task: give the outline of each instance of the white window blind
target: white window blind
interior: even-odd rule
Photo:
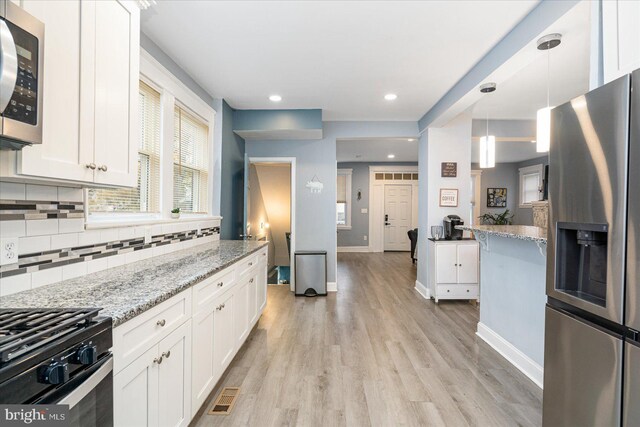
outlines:
[[[520,195],[519,199],[520,207],[530,207],[532,201],[538,201],[540,197],[540,193],[539,189],[542,184],[542,175],[543,165],[535,165],[520,169]]]
[[[352,169],[338,169],[337,180],[337,193],[336,216],[336,222],[339,228],[350,228],[351,224],[351,187]]]
[[[138,179],[136,188],[114,189],[89,189],[89,211],[96,213],[113,212],[134,213],[138,212],[145,213],[159,213],[160,167],[160,150],[161,114],[160,93],[140,80],[139,87],[140,132],[140,145],[138,151]]]
[[[340,203],[346,203],[347,201],[347,185],[346,175],[338,175],[337,178],[337,202]]]
[[[176,106],[174,110],[174,143],[173,158],[174,162],[173,171],[174,175],[173,188],[174,207],[180,208],[181,212],[192,213],[208,213],[208,159],[209,155],[208,138],[208,126],[199,119],[180,106]]]

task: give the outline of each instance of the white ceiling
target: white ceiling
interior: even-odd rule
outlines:
[[[546,30],[545,34],[556,32],[562,34],[562,41],[559,46],[549,51],[550,59],[550,105],[559,105],[589,91],[590,17],[590,2],[581,2]],[[496,91],[483,97],[473,106],[473,118],[484,118],[488,112],[490,119],[535,119],[537,110],[546,105],[547,87],[547,51],[538,51],[535,59],[505,82],[499,84]],[[529,49],[536,49],[534,42]]]
[[[401,138],[369,138],[339,139],[336,142],[337,162],[418,162],[418,140],[414,138],[403,137]],[[387,157],[390,154],[396,155],[392,160]]]
[[[537,0],[511,2],[501,1],[432,1],[428,2],[392,1],[377,2],[319,1],[276,2],[270,1],[230,1],[218,2],[164,0],[142,13],[142,30],[213,96],[225,98],[233,107],[243,109],[290,108],[323,108],[323,120],[417,120],[427,111],[486,53],[537,4]],[[284,98],[279,104],[268,101],[268,95],[279,94]],[[389,103],[382,98],[387,93],[397,93],[398,99]]]

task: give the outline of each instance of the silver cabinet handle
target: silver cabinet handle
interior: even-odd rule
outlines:
[[[217,285],[218,287],[222,287],[224,283],[223,282],[219,282]]]
[[[250,283],[253,283],[254,281],[254,280],[252,277],[250,280]]]
[[[4,111],[13,95],[17,80],[18,64],[16,47],[14,39],[5,21],[0,19],[0,108],[0,114]]]
[[[161,319],[156,322],[157,325],[161,327],[165,326],[166,322],[165,319]]]
[[[170,350],[166,352],[164,352],[162,353],[161,358],[169,358],[171,354]]]
[[[101,171],[106,172],[108,168],[107,167],[106,165],[102,165],[98,167],[98,170]]]
[[[248,265],[251,266],[254,264],[251,262],[249,262]]]
[[[154,358],[153,363],[159,364],[158,365],[162,363],[163,357],[163,356],[158,357],[160,358]]]
[[[88,163],[90,164],[86,164],[86,168],[93,170],[97,169],[96,168],[96,164],[94,163]]]
[[[216,310],[219,311],[222,309],[222,305],[220,305],[216,307]]]

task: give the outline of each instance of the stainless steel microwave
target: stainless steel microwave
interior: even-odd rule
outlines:
[[[44,24],[10,1],[0,0],[0,149],[20,149],[26,145],[42,143],[42,109]]]

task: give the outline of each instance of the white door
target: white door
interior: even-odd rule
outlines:
[[[235,340],[234,319],[233,315],[234,309],[234,297],[233,292],[227,292],[216,299],[213,304],[215,308],[214,315],[214,355],[216,367],[218,374],[222,374],[232,359],[234,354],[235,344]]]
[[[159,365],[154,360],[158,361],[158,346],[154,346],[113,377],[114,396],[114,426],[158,426],[158,375]]]
[[[80,73],[83,65],[88,59],[81,48],[81,39],[92,29],[91,25],[80,25],[87,20],[87,4],[77,1],[56,1],[24,0],[22,6],[26,11],[45,24],[45,39],[44,62],[42,69],[44,73],[43,90],[43,110],[41,114],[43,126],[42,144],[26,147],[18,153],[18,173],[28,175],[87,182],[93,182],[94,171],[85,166],[93,162],[93,138],[84,138],[84,130],[92,126],[93,118],[84,103],[84,93],[81,89]]]
[[[478,246],[475,244],[461,244],[457,245],[458,283],[463,284],[474,284],[478,283]]]
[[[412,215],[412,185],[385,185],[385,198],[384,202],[385,208],[385,216],[384,251],[410,251],[410,241],[407,234],[411,227]]]
[[[215,385],[217,372],[214,359],[214,316],[215,307],[210,305],[207,309],[194,315],[192,319],[192,329],[193,333],[192,346],[192,413],[195,414],[202,405]]]
[[[158,387],[159,391],[158,400],[159,425],[172,427],[187,426],[191,418],[191,407],[190,403],[191,391],[190,381],[191,377],[191,322],[187,321],[161,341],[157,347],[162,361],[158,366]],[[132,422],[127,425],[134,425]]]
[[[457,283],[457,252],[455,244],[440,244],[436,246],[436,283],[441,284],[453,284]]]
[[[109,1],[96,1],[95,6],[95,67],[93,75],[95,88],[94,101],[95,114],[94,131],[95,162],[98,168],[95,175],[95,183],[135,187],[137,179],[139,133],[138,114],[139,80],[139,9],[133,2]]]

